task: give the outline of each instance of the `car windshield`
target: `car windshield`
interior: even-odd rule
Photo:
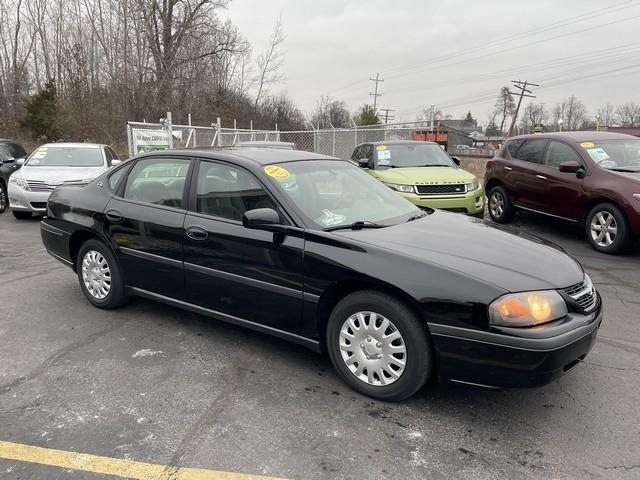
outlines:
[[[455,167],[455,165],[448,155],[439,145],[427,143],[422,144],[418,143],[409,143],[405,144],[375,145],[376,167],[380,168],[426,167],[437,166]]]
[[[585,149],[591,158],[599,167],[610,170],[627,171],[640,172],[640,140],[635,140],[608,140],[600,142],[585,142],[581,143],[581,147]]]
[[[45,167],[54,166],[83,167],[87,167],[102,166],[104,163],[101,149],[97,147],[39,147],[29,158],[25,164],[31,166]]]
[[[284,163],[265,167],[269,180],[296,205],[310,223],[319,229],[323,229],[361,222],[388,226],[406,221],[421,213],[417,207],[357,167],[348,162],[325,160],[309,160]]]

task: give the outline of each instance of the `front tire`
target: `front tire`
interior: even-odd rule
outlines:
[[[490,189],[488,200],[488,208],[491,219],[495,222],[501,224],[510,223],[513,219],[515,212],[514,208],[504,187],[502,186],[495,186]]]
[[[340,301],[333,310],[328,321],[326,339],[328,352],[335,369],[343,380],[353,389],[365,395],[384,401],[401,401],[411,396],[425,384],[431,375],[433,363],[433,351],[429,335],[425,324],[410,307],[395,297],[386,293],[372,290],[366,290],[352,293]]]
[[[627,247],[631,240],[628,223],[620,210],[614,205],[610,203],[601,203],[592,208],[587,217],[585,226],[587,238],[595,250],[609,254],[617,254],[623,251]]]
[[[82,290],[87,299],[96,307],[104,309],[111,309],[116,308],[124,304],[126,300],[122,278],[119,267],[114,256],[111,251],[104,243],[92,239],[84,243],[79,251],[76,262],[76,268],[79,281]]]

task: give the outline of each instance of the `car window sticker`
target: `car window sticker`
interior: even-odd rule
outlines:
[[[332,226],[342,224],[346,218],[346,215],[341,214],[337,214],[328,209],[322,209],[323,216],[319,220],[323,225],[328,226]]]
[[[582,148],[588,149],[593,148],[595,147],[594,143],[590,142],[583,142],[580,144]]]
[[[266,174],[274,178],[279,181],[288,180],[291,174],[285,169],[281,167],[274,165],[264,166],[264,170]]]
[[[603,148],[591,148],[586,150],[587,152],[593,160],[603,166],[603,162],[607,161],[610,157]]]
[[[388,165],[390,164],[391,152],[390,150],[383,150],[377,152],[378,156],[378,164],[381,165]]]

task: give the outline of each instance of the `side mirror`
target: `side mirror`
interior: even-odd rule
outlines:
[[[20,167],[24,164],[25,160],[25,158],[20,158],[16,160],[17,165]]]
[[[460,159],[456,156],[451,156],[451,158],[456,165],[459,166],[461,165],[461,163]]]
[[[359,166],[363,168],[368,168],[370,167],[370,163],[369,159],[365,158],[361,158],[357,160]]]
[[[261,208],[257,209],[249,210],[243,214],[242,222],[244,227],[250,229],[262,230],[275,232],[282,231],[284,225],[282,225],[279,214],[274,210],[270,208]]]
[[[111,165],[114,166],[116,166],[122,163],[122,161],[118,159],[112,159],[111,161]]]
[[[14,163],[17,160],[13,157],[7,157],[1,162],[4,164]]]
[[[585,170],[583,168],[578,162],[574,161],[566,161],[568,162],[564,162],[559,165],[559,170],[560,172],[569,173],[579,173]]]

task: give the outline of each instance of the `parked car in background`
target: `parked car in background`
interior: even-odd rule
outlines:
[[[56,187],[63,184],[79,186],[83,186],[112,166],[121,163],[117,155],[109,145],[74,143],[53,143],[43,145],[34,151],[24,163],[21,169],[12,175],[9,180],[8,189],[9,202],[13,215],[19,219],[29,218],[33,213],[45,215],[48,196]]]
[[[514,137],[508,140],[496,156],[487,163],[485,180],[490,216],[497,223],[509,223],[517,209],[528,210],[580,223],[584,226],[588,240],[597,251],[614,254],[623,251],[640,232],[640,139],[629,135],[605,132],[586,131],[542,134]]]
[[[175,150],[143,154],[104,174],[84,188],[59,187],[49,197],[47,218],[41,222],[41,236],[48,252],[76,272],[82,293],[96,308],[120,307],[129,295],[140,296],[292,341],[318,352],[326,350],[339,376],[356,391],[383,400],[403,400],[419,390],[431,377],[496,387],[530,387],[545,384],[567,372],[589,353],[602,319],[601,299],[580,264],[558,247],[526,234],[514,235],[498,227],[440,210],[422,211],[349,162],[311,152],[264,149]]]
[[[8,205],[8,189],[9,177],[17,170],[21,167],[27,155],[25,149],[20,145],[14,141],[5,139],[0,139],[0,213],[4,212]]]
[[[460,168],[458,159],[450,157],[437,143],[418,141],[389,141],[364,143],[356,147],[352,155],[351,159],[373,176],[419,207],[437,208],[479,216],[483,216],[485,193],[476,176]]]

